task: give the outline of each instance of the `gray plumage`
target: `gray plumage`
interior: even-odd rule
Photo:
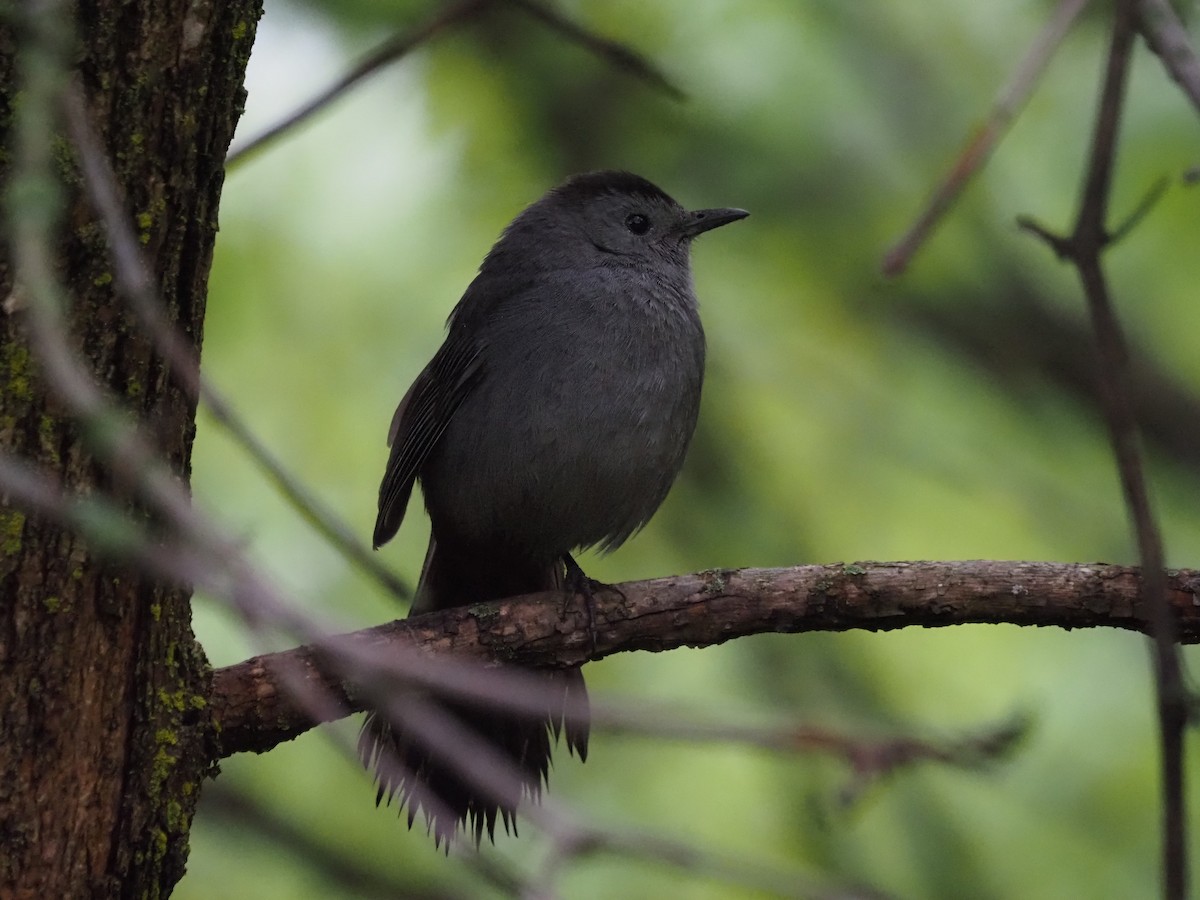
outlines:
[[[746,216],[740,209],[687,211],[654,185],[629,173],[602,172],[574,177],[526,209],[506,229],[448,320],[448,338],[396,409],[389,437],[391,451],[380,492],[374,546],[390,540],[400,526],[414,482],[419,479],[433,529],[412,614],[561,586],[563,559],[578,548],[614,549],[645,524],[663,501],[681,466],[695,427],[703,379],[705,343],[689,266],[690,243],[698,234]],[[381,798],[398,791],[412,818],[423,805],[436,841],[449,840],[460,822],[479,840],[485,827],[491,836],[498,812],[507,827],[515,810],[477,791],[420,746],[393,733],[381,716],[370,715],[359,743],[364,761],[377,764],[385,746],[393,748],[409,776],[395,781],[378,768]],[[548,774],[551,740],[562,727],[564,703],[587,703],[579,669],[545,672],[547,683],[559,687],[544,717],[523,718],[509,711],[454,705],[452,712],[518,764],[528,793],[536,798]],[[567,723],[568,748],[586,757],[587,725]],[[424,799],[431,792],[456,821],[443,821]]]

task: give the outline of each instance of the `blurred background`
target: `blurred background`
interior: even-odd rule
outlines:
[[[1013,224],[1024,213],[1059,231],[1073,221],[1107,38],[1109,4],[1096,4],[1068,39],[998,153],[902,279],[881,277],[882,254],[913,219],[1056,4],[711,0],[655,5],[631,0],[558,0],[563,14],[648,56],[688,95],[681,103],[509,8],[449,30],[228,174],[203,348],[205,370],[291,468],[369,540],[393,406],[441,342],[443,322],[503,225],[569,173],[623,167],[650,178],[687,206],[744,206],[752,218],[698,242],[693,261],[711,353],[699,430],[680,481],[653,523],[611,557],[581,559],[590,576],[614,582],[713,568],[863,560],[984,559],[1135,562],[1119,487],[1091,384],[1090,337],[1075,273]],[[984,773],[925,766],[901,771],[848,806],[839,800],[851,774],[834,760],[596,732],[586,767],[561,752],[550,783],[554,796],[597,822],[661,833],[728,857],[915,898],[1138,898],[1158,893],[1157,751],[1147,641],[1129,633],[967,626],[941,630],[753,637],[703,651],[624,654],[586,667],[593,694],[717,716],[803,721],[853,733],[953,737],[1025,712],[1034,725],[1014,756]],[[388,809],[375,809],[371,780],[329,742],[331,730],[354,736],[358,717],[255,756],[230,757],[200,805],[189,868],[176,897],[310,898],[395,896],[394,883],[485,898],[496,891]],[[1151,214],[1108,255],[1114,296],[1133,343],[1153,485],[1171,566],[1200,565],[1200,192],[1181,177],[1200,162],[1200,123],[1152,56],[1139,45],[1112,204],[1118,221],[1163,177],[1171,186]],[[193,492],[301,602],[345,631],[382,623],[406,611],[330,549],[286,506],[213,422],[201,414]],[[268,0],[251,59],[241,143],[273,124],[383,42],[435,13],[432,1]],[[559,886],[564,897],[760,897],[760,893],[666,866],[599,854],[572,864]],[[267,649],[218,605],[198,597],[195,627],[215,667]],[[428,536],[416,499],[399,537],[380,556],[412,583]],[[504,866],[527,871],[543,861],[549,844],[530,827],[484,851]]]

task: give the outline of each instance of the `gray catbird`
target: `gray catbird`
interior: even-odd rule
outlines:
[[[679,470],[697,421],[706,345],[690,273],[689,248],[695,236],[749,215],[740,209],[685,210],[655,185],[627,172],[601,172],[575,176],[524,210],[505,230],[448,320],[446,341],[397,406],[389,434],[390,453],[380,490],[374,547],[391,540],[401,523],[415,480],[419,479],[433,529],[411,614],[557,588],[590,589],[569,553],[579,548],[614,549],[645,524],[662,502]],[[423,806],[436,842],[449,841],[461,823],[478,843],[485,827],[492,837],[498,812],[506,827],[515,823],[514,808],[477,789],[419,742],[393,730],[383,713],[371,713],[363,726],[358,750],[366,765],[375,765],[380,800],[398,793],[410,821]],[[535,800],[548,776],[553,737],[563,728],[564,707],[586,708],[587,694],[579,668],[544,672],[550,697],[545,716],[526,717],[511,710],[445,702],[444,708],[514,763]],[[588,727],[576,717],[564,726],[568,749],[586,759]]]

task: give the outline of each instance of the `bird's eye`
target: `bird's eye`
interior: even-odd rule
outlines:
[[[632,213],[625,220],[625,225],[629,231],[636,235],[644,235],[650,228],[650,221],[645,215],[638,213]]]

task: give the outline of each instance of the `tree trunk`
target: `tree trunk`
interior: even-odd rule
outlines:
[[[205,700],[211,674],[191,631],[189,590],[158,582],[130,567],[107,564],[78,538],[56,526],[22,514],[0,498],[0,773],[0,897],[148,897],[168,895],[185,869],[188,835],[201,779],[213,766],[213,729]],[[80,0],[76,7],[76,64],[94,125],[107,149],[168,313],[199,349],[226,147],[243,104],[243,75],[261,8],[259,0]],[[83,196],[77,167],[65,139],[55,160],[68,195],[58,246],[59,276],[70,294],[72,337],[98,382],[123,401],[185,484],[189,473],[196,410],[115,291],[103,228]],[[0,450],[34,462],[72,491],[87,493],[114,490],[76,425],[40,374],[26,334],[8,255],[0,259]],[[20,32],[11,11],[0,19],[0,179],[9,186],[13,110],[20,102]],[[129,515],[146,517],[128,500]]]

